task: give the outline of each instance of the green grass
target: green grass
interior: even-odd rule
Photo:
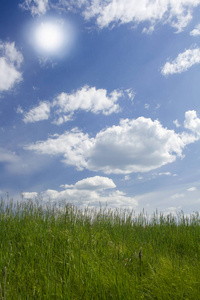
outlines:
[[[6,205],[3,199],[0,205],[0,299],[135,299],[181,299],[196,300],[200,299],[200,219],[198,213],[189,219],[185,218],[183,214],[179,214],[176,219],[172,216],[166,217],[156,214],[149,221],[143,213],[136,217],[132,213],[126,214],[122,211],[109,211],[104,209],[80,212],[75,206],[67,205],[61,209],[46,207],[31,202],[16,204],[10,202]],[[142,254],[141,260],[139,256],[139,250]]]

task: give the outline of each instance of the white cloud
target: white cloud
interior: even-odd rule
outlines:
[[[74,114],[72,113],[68,115],[64,115],[59,117],[52,122],[53,124],[60,125],[66,122],[72,121],[73,119]]]
[[[149,34],[149,35],[152,34],[155,28],[154,29],[154,25],[153,25],[148,28],[144,27],[146,28],[143,28],[142,33]]]
[[[173,186],[169,189],[169,185],[161,186],[159,190],[151,192],[144,193],[139,195],[135,195],[135,199],[138,201],[138,205],[137,210],[142,211],[143,208],[149,212],[147,213],[154,213],[159,207],[159,211],[164,212],[169,208],[175,206],[177,213],[180,209],[184,211],[184,215],[187,213],[193,213],[191,212],[196,211],[199,204],[199,193],[194,192],[189,194],[185,192],[188,186],[184,184],[186,183],[180,184],[180,182],[175,181]]]
[[[121,96],[122,98],[122,92],[115,90],[110,93],[110,95],[107,95],[107,90],[103,89],[97,89],[94,87],[85,86],[75,92],[70,94],[64,93],[59,94],[54,101],[53,105],[58,107],[57,113],[68,113],[73,112],[80,109],[81,110],[90,111],[95,114],[97,114],[101,112],[105,115],[109,115],[114,112],[119,112],[119,105],[116,103]]]
[[[87,167],[87,162],[86,164],[85,156],[89,149],[91,149],[93,141],[89,138],[88,134],[84,134],[75,128],[70,132],[66,131],[65,133],[59,136],[57,134],[50,138],[46,141],[39,141],[34,144],[32,144],[25,146],[25,149],[35,151],[39,153],[44,154],[60,156],[64,156],[63,162],[68,165],[72,165],[76,166],[78,170],[82,170],[82,169]]]
[[[173,207],[168,207],[167,210],[174,212],[178,211],[177,210],[177,207],[171,206]],[[180,206],[180,208],[181,208],[181,207]]]
[[[112,24],[120,23],[121,24],[133,22],[137,24],[143,22],[147,21],[151,24],[148,31],[145,27],[144,31],[152,32],[155,23],[159,22],[168,23],[175,28],[176,28],[179,33],[188,23],[192,17],[192,10],[200,4],[199,0],[193,1],[195,0],[161,0],[163,1],[158,0],[154,1],[146,0],[131,0],[133,1],[127,0],[93,0],[89,6],[87,6],[83,14],[87,20],[92,18],[96,18],[96,22],[100,28],[106,27]]]
[[[19,107],[18,105],[16,112],[16,113],[21,114],[23,114],[23,110],[20,105]]]
[[[175,161],[177,157],[183,157],[182,151],[187,144],[192,143],[198,139],[194,136],[186,133],[176,134],[173,130],[169,130],[163,127],[158,120],[154,121],[143,117],[131,120],[121,120],[119,125],[108,128],[99,132],[94,138],[90,138],[88,134],[85,134],[76,128],[70,132],[66,131],[63,135],[57,135],[45,141],[41,141],[25,146],[25,149],[35,151],[42,154],[57,155],[65,157],[63,162],[68,165],[74,165],[80,170],[85,168],[94,171],[101,171],[107,174],[113,173],[118,174],[127,174],[135,172],[147,172],[158,168],[162,166]]]
[[[60,0],[54,3],[51,3],[51,7],[57,9],[55,10],[68,11],[66,12],[70,11],[77,12],[77,10],[82,8],[84,6],[88,6],[89,4],[89,0]]]
[[[93,177],[87,178],[77,182],[75,185],[75,188],[85,190],[98,190],[111,189],[116,187],[116,186],[112,180],[106,177],[94,176],[96,177]]]
[[[154,179],[159,176],[173,176],[174,177],[178,175],[174,174],[170,173],[172,172],[160,172],[158,173],[152,173],[152,178]]]
[[[200,62],[200,48],[196,48],[194,49],[189,49],[184,52],[179,54],[176,59],[171,62],[167,62],[163,67],[161,71],[163,75],[175,74],[176,73],[181,73],[188,70],[191,67],[196,64],[199,64]]]
[[[160,176],[164,176],[162,175],[166,176],[170,176],[173,175],[169,172],[162,172],[157,174]]]
[[[35,122],[43,120],[47,120],[51,115],[52,110],[55,117],[53,121],[54,124],[59,125],[72,120],[76,111],[81,110],[85,111],[89,111],[95,114],[101,113],[105,115],[109,115],[113,113],[117,113],[120,111],[120,107],[117,102],[120,98],[125,96],[125,95],[133,101],[134,95],[133,90],[120,91],[114,90],[109,95],[106,89],[97,89],[94,87],[85,86],[76,91],[69,94],[64,92],[60,94],[55,98],[53,102],[42,101],[38,106],[33,108],[28,112],[24,113],[24,117],[23,121],[26,123],[31,122]]]
[[[130,100],[133,101],[135,97],[135,93],[132,89],[128,89],[124,92],[126,92]]]
[[[200,35],[200,24],[198,24],[190,33],[191,36],[196,36]]]
[[[26,193],[22,193],[22,196],[26,199],[32,199],[32,200],[37,198],[38,197],[38,193],[36,192],[24,192]]]
[[[106,177],[95,176],[95,177],[86,178],[82,180],[77,182],[73,185],[64,185],[65,189],[61,191],[51,190],[46,190],[40,194],[43,200],[59,202],[60,201],[65,200],[70,203],[84,207],[84,206],[99,207],[100,202],[103,205],[107,205],[112,208],[129,208],[134,209],[137,205],[137,201],[133,198],[128,196],[124,193],[120,191],[116,190],[111,192],[108,190],[117,188],[112,180]],[[31,198],[35,198],[40,195],[32,191],[23,193],[23,197],[28,199]]]
[[[157,104],[155,108],[155,110],[158,110],[161,106],[161,104]]]
[[[190,130],[199,135],[200,135],[200,120],[197,116],[197,115],[196,111],[192,110],[193,111],[187,111],[185,114],[185,116],[184,127]]]
[[[30,11],[33,16],[36,15],[44,15],[48,9],[49,8],[48,1],[49,0],[25,0],[21,5],[20,3],[20,7],[25,10],[30,10]]]
[[[197,190],[197,188],[195,187],[190,187],[192,188],[188,188],[187,191],[189,192],[193,192]]]
[[[173,122],[178,129],[180,126],[181,126],[178,121],[177,119],[173,121]]]
[[[4,43],[0,42],[0,92],[7,91],[13,88],[14,84],[19,83],[22,79],[22,75],[19,69],[23,60],[23,56],[22,55],[15,47],[15,43],[10,43],[8,42]]]
[[[48,102],[40,102],[40,103],[37,107],[33,108],[28,112],[25,113],[23,121],[26,123],[31,123],[43,120],[47,120],[49,118],[50,114],[50,103]]]
[[[95,171],[100,170],[106,173],[121,173],[146,172],[153,170],[171,162],[175,161],[177,156],[182,157],[182,149],[184,148],[185,144],[180,136],[173,131],[162,127],[158,120],[154,121],[143,117],[141,117],[135,120],[122,120],[119,126],[114,126],[98,133],[95,139],[94,145],[90,152],[90,156],[88,159],[88,168]]]
[[[182,193],[177,193],[173,195],[172,194],[171,199],[176,199],[183,198],[185,195]]]
[[[12,152],[8,150],[1,147],[0,148],[0,162],[9,163],[14,163],[18,161],[18,158],[15,153]]]
[[[7,43],[0,43],[0,50],[4,55],[9,62],[14,63],[17,67],[21,67],[20,66],[23,61],[23,57],[21,53],[16,49],[14,41],[13,43],[5,42]]]
[[[49,6],[59,10],[72,11],[76,12],[80,10],[86,20],[95,19],[99,28],[109,27],[110,25],[115,26],[119,24],[133,23],[136,24],[149,22],[149,25],[145,26],[143,30],[143,33],[151,34],[153,31],[157,23],[169,24],[177,30],[177,32],[181,32],[188,24],[192,18],[193,10],[200,5],[200,0],[139,0],[90,0],[58,0],[56,1],[49,1]],[[22,8],[31,10],[32,14],[44,14],[48,8],[48,1],[40,0],[25,0]]]

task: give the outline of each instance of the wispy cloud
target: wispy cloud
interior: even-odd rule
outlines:
[[[3,163],[16,163],[18,160],[18,158],[16,154],[12,152],[7,149],[5,149],[1,147],[0,148],[0,162]]]
[[[23,57],[20,51],[17,50],[15,46],[15,42],[11,43],[8,42],[4,43],[0,41],[0,93],[12,89],[15,84],[20,82],[22,79],[22,74],[19,70],[23,61]]]
[[[36,107],[32,108],[30,111],[25,113],[24,116],[23,121],[26,123],[31,123],[43,120],[47,120],[49,118],[50,114],[50,103],[48,102],[40,102],[40,104]]]
[[[16,153],[7,148],[1,147],[0,148],[0,162],[2,165],[6,173],[11,174],[19,175],[30,174],[35,172],[42,168],[49,163],[49,162],[48,158],[41,158],[41,156],[28,153],[29,152],[21,153]]]
[[[36,15],[44,15],[47,11],[49,7],[49,1],[47,0],[26,0],[18,6],[22,7],[21,8],[25,10],[29,10],[33,16]]]
[[[178,129],[180,126],[181,126],[178,121],[177,119],[173,121],[173,122]]]
[[[155,23],[159,22],[168,23],[173,27],[176,28],[178,32],[182,31],[187,25],[192,18],[192,10],[200,4],[199,0],[195,1],[191,0],[179,0],[181,1],[171,0],[155,1],[143,0],[138,2],[137,0],[117,0],[119,1],[112,0],[108,1],[104,0],[100,1],[93,0],[90,5],[86,5],[83,14],[86,19],[96,18],[96,22],[100,28],[119,23],[121,24],[128,23],[132,22],[136,24],[144,22],[149,21],[150,25],[148,30],[145,26],[143,32],[151,33],[153,31]]]
[[[196,64],[199,64],[200,62],[200,48],[196,48],[194,49],[189,49],[184,52],[179,54],[176,59],[171,62],[167,62],[163,67],[161,71],[163,75],[168,75],[177,73],[181,73],[188,70],[191,67]]]
[[[80,11],[86,20],[95,19],[99,28],[109,27],[110,25],[115,26],[121,24],[132,23],[136,24],[147,22],[149,22],[149,26],[144,26],[143,32],[148,34],[152,33],[157,23],[169,24],[177,30],[177,32],[181,32],[188,24],[192,18],[193,9],[199,5],[200,5],[200,0],[164,0],[160,1],[140,0],[142,1],[134,0],[93,0],[90,1],[86,0],[61,0],[57,1],[39,0],[25,0],[20,6],[26,10],[30,10],[32,15],[41,15],[46,13],[49,8],[69,11]]]
[[[66,122],[72,121],[73,119],[74,113],[69,113],[71,114],[65,115],[60,116],[55,119],[54,119],[52,123],[58,125],[60,125]]]
[[[169,172],[161,172],[154,175],[163,176],[169,176],[173,175]]]
[[[200,35],[200,24],[198,24],[190,33],[191,36],[196,36]]]
[[[125,175],[124,180],[127,181],[131,179],[130,175]]]
[[[171,196],[172,199],[176,199],[183,198],[185,195],[182,193],[177,193]]]

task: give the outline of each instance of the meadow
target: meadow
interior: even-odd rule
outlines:
[[[82,211],[68,203],[61,208],[53,206],[42,205],[38,202],[34,203],[32,201],[15,203],[11,201],[0,201],[0,299],[83,299],[170,299],[199,300],[200,295],[200,218],[198,213],[185,217],[183,213],[165,216],[156,212],[150,219],[144,212],[138,215],[120,210],[113,211],[105,208]]]

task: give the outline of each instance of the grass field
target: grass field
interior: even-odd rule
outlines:
[[[183,214],[165,217],[155,213],[151,219],[147,219],[143,213],[135,217],[133,213],[126,213],[122,211],[111,211],[104,209],[80,212],[75,206],[67,205],[60,209],[42,206],[31,202],[14,204],[10,201],[7,205],[2,199],[0,207],[0,280],[1,286],[0,299],[119,299],[181,299],[196,300],[200,299],[200,220],[198,213],[186,219]]]

